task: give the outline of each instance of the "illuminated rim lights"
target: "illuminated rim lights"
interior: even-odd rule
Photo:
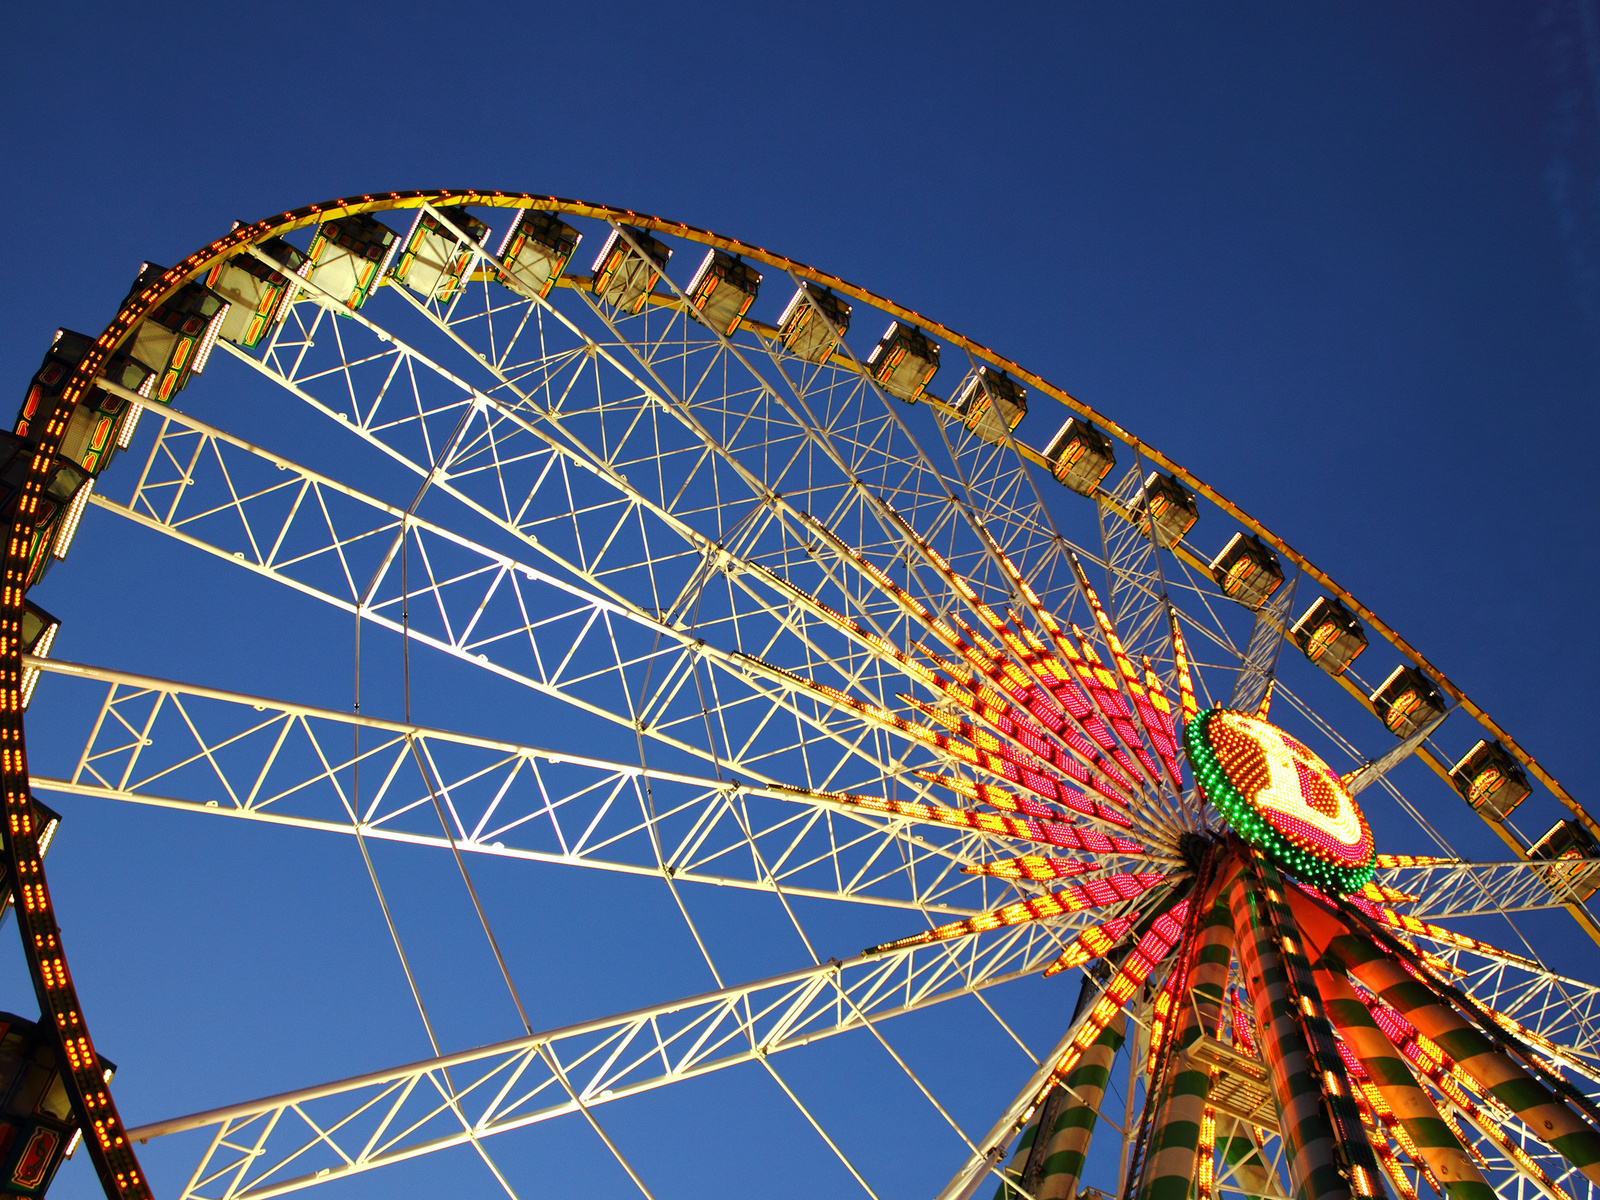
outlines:
[[[1343,895],[1358,891],[1372,878],[1375,867],[1375,849],[1371,830],[1352,796],[1331,770],[1309,749],[1271,724],[1245,713],[1227,709],[1208,709],[1187,725],[1184,738],[1189,760],[1202,794],[1225,816],[1231,828],[1295,876]]]

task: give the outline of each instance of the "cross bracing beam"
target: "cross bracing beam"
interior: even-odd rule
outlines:
[[[1266,694],[1276,672],[1276,667],[1288,626],[1288,613],[1298,586],[1298,577],[1283,586],[1257,611],[1229,700],[1229,707],[1253,712]]]
[[[760,786],[519,744],[51,659],[28,660],[51,676],[107,685],[99,701],[82,705],[84,730],[74,768],[62,776],[35,775],[35,788],[334,833],[511,858],[714,885],[962,916],[984,911],[1015,898],[1014,888],[993,877],[961,874],[962,865],[1015,854],[1016,847],[975,831],[939,829]],[[1099,857],[1104,870],[1135,870],[1144,861],[1111,855]],[[440,828],[429,797],[436,790],[452,820],[448,833]],[[356,792],[353,769],[359,764],[367,783]],[[352,746],[352,731],[362,734],[359,753]]]
[[[866,641],[817,616],[811,602],[769,574],[767,591],[784,601],[763,610],[770,620],[758,625],[753,606],[723,635],[755,655],[725,650],[705,627],[676,628],[635,605],[589,590],[590,578],[561,579],[179,412],[166,411],[142,471],[126,503],[97,492],[95,505],[442,651],[746,779],[838,790],[879,789],[887,776],[912,793],[925,795],[928,785],[911,770],[947,759],[903,734],[829,702],[762,664],[768,659],[881,704],[900,707],[894,695],[908,687],[906,668]]]
[[[1536,970],[1503,961],[1485,961],[1466,952],[1454,956],[1456,967],[1466,972],[1456,985],[1477,1000],[1521,1024],[1551,1044],[1540,1051],[1551,1054],[1585,1078],[1579,1081],[1592,1096],[1600,1096],[1600,986],[1568,977],[1547,969]]]
[[[1424,920],[1511,913],[1564,907],[1572,901],[1556,875],[1560,870],[1581,867],[1582,860],[1567,860],[1558,867],[1536,861],[1515,861],[1488,863],[1453,861],[1419,866],[1384,868],[1377,873],[1380,881],[1402,892],[1419,895],[1420,900],[1407,906],[1405,911]]]
[[[262,1200],[575,1113],[579,1107],[560,1085],[557,1070],[569,1080],[584,1107],[595,1108],[652,1090],[810,1044],[1024,977],[1044,967],[1059,951],[1060,933],[1035,924],[994,931],[965,940],[825,963],[775,977],[395,1068],[138,1127],[128,1134],[139,1141],[203,1130],[210,1134],[179,1200]]]
[[[795,781],[837,787],[899,773],[904,764],[885,754],[856,719],[849,729],[817,730],[842,714],[816,706],[780,677],[759,676],[751,660],[571,583],[176,412],[169,413],[127,503],[96,493],[97,506],[437,649],[700,758],[747,778],[767,780],[786,755],[824,739],[835,744],[836,767],[859,757],[866,762],[854,777]],[[715,661],[724,712],[756,705],[763,719],[713,751],[703,744],[704,707],[694,698],[693,671]],[[750,648],[804,671],[834,661],[781,628]],[[402,530],[412,559],[412,578],[401,587]],[[785,733],[772,719],[783,713],[794,731]]]
[[[656,328],[651,330],[645,320],[647,343],[631,342],[619,328],[629,320],[608,306],[584,294],[589,309],[603,324],[615,342],[604,345],[585,340],[597,360],[603,356],[643,398],[659,404],[678,419],[708,451],[723,451],[722,443],[702,419],[707,403],[696,397],[705,379],[704,371],[692,384],[679,384],[664,376],[662,366],[664,347],[669,360],[676,363],[679,340],[687,358],[694,333],[702,344],[719,344],[721,358],[714,352],[704,365],[713,368],[723,359],[731,359],[749,375],[760,403],[780,408],[793,428],[803,430],[807,445],[815,447],[851,485],[845,496],[854,504],[859,496],[867,499],[866,511],[877,518],[880,530],[903,557],[910,576],[926,589],[913,567],[926,555],[919,544],[906,536],[902,522],[887,519],[881,492],[871,489],[857,470],[862,460],[847,461],[809,409],[807,392],[783,370],[780,342],[767,335],[760,339],[776,376],[790,385],[787,390],[775,387],[751,363],[760,358],[719,332],[709,331],[688,319],[689,305],[680,291],[676,315],[655,310]],[[874,384],[862,385],[871,376],[851,357],[855,370],[849,389],[854,395],[866,387],[890,419],[885,428],[901,432],[908,447],[894,472],[897,489],[905,490],[907,477],[919,473],[938,482],[934,492],[938,507],[922,530],[928,539],[937,540],[941,527],[964,519],[976,534],[983,553],[979,566],[992,570],[999,562],[994,533],[967,502],[958,499],[956,492],[917,444],[890,399]],[[482,333],[470,318],[452,325],[447,314],[402,292],[409,303],[489,369],[504,390],[516,395],[515,409],[502,409],[508,423],[520,425],[523,432],[539,435],[540,430],[526,418],[536,411],[541,421],[562,422],[562,412],[537,404],[537,397],[521,389],[500,364],[474,348],[462,331]],[[1012,507],[990,504],[984,511],[1020,561],[1027,562],[1039,557],[1019,545],[1026,541],[1023,527],[1045,535],[1042,543],[1048,571],[1061,569],[1061,551],[1067,547],[1030,479],[1022,526],[1014,528]],[[693,530],[687,522],[679,521],[672,528],[700,551],[708,568],[713,566],[734,581],[752,572],[752,564],[742,559],[740,542],[728,538],[711,549],[704,536]],[[774,520],[810,526],[808,515],[794,507],[794,500],[765,485],[771,466],[759,477],[734,456],[729,456],[732,467],[752,495],[765,497],[772,513],[762,512],[762,526]],[[967,605],[971,601],[959,592],[952,594],[938,578],[931,591],[911,588],[937,611],[948,604]],[[453,480],[438,485],[512,532],[518,533],[516,525],[453,488]],[[610,469],[610,463],[593,463],[579,458],[582,464],[629,489],[627,478]],[[1026,614],[1027,609],[1004,570],[998,575],[1008,599]],[[552,305],[540,302],[552,318],[576,335],[579,328]],[[644,496],[630,496],[644,509],[660,515],[665,509]],[[722,395],[728,386],[724,378],[721,388],[711,388],[711,408],[726,404]],[[287,380],[279,381],[325,412],[331,411]],[[695,595],[698,621],[698,586],[704,581],[696,578],[679,596]],[[401,353],[413,353],[405,343],[389,334],[382,335]],[[1025,465],[1011,445],[1011,460],[1026,479]],[[958,454],[954,464],[962,479],[961,487],[971,491]],[[619,346],[633,359],[631,364],[619,362],[614,354]],[[938,406],[942,429],[949,425],[947,408]],[[994,454],[998,448],[976,438],[984,453]],[[502,405],[494,396],[483,396],[484,407]],[[496,308],[486,304],[486,319],[492,324]],[[676,615],[684,606],[676,602],[665,611]],[[975,440],[972,436],[957,438],[964,447]],[[752,395],[740,396],[745,408],[751,405]],[[246,359],[263,371],[269,369],[254,359]],[[1044,581],[1036,570],[1034,582],[1044,587]],[[410,462],[411,467],[421,473],[424,464]],[[452,381],[464,389],[468,386],[452,377]],[[853,573],[856,564],[843,560]],[[482,256],[499,268],[491,255]],[[503,496],[507,490],[502,484],[497,493]],[[957,557],[956,548],[950,547],[951,558]],[[851,597],[859,606],[861,596]],[[871,613],[865,623],[872,626]],[[785,560],[785,570],[793,565]]]
[[[1041,639],[1049,635],[1022,589],[1008,574],[1009,557],[964,497],[970,490],[961,458],[950,443],[949,415],[940,411],[940,435],[951,454],[957,479],[951,480],[935,471],[925,452],[917,446],[917,456],[924,467],[943,483],[949,504],[943,503],[930,537],[908,538],[898,534],[908,568],[914,571],[919,562],[942,579],[947,565],[935,562],[928,545],[938,539],[940,525],[953,530],[965,524],[976,537],[979,548],[972,570],[976,576],[993,578],[1017,621],[1033,626]],[[1065,546],[1036,489],[1031,489],[1021,502],[1028,510],[1021,527],[1003,522],[996,528],[1023,560],[1038,562],[1041,557],[1059,566]],[[665,396],[675,410],[691,410],[685,394],[675,392],[673,383],[665,378],[648,347],[624,340],[654,394]],[[623,338],[618,325],[628,318],[585,292],[584,301],[615,337]],[[952,589],[960,607],[982,623],[982,602],[961,587]],[[869,385],[899,430],[910,433],[891,400],[873,380]],[[725,335],[715,335],[723,351],[748,369],[749,363]],[[1010,447],[1002,473],[1014,466],[1026,478],[1026,465]],[[687,298],[679,294],[684,303],[680,313],[686,343],[690,322]],[[958,443],[965,447],[973,440],[958,422]],[[614,226],[642,257],[643,251],[624,228]],[[1035,683],[1048,692],[1048,683],[1030,666]],[[977,438],[986,455],[992,455],[998,448]],[[898,519],[886,523],[892,530],[903,531],[905,527]],[[656,338],[670,342],[671,334],[656,332]],[[857,362],[862,377],[871,381],[871,375]],[[990,515],[1006,516],[1005,510],[990,509]],[[1040,535],[1036,546],[1030,542],[1031,531]],[[1159,837],[1155,830],[1146,828],[1146,836]]]
[[[677,516],[672,532],[729,546],[726,535],[754,505],[790,517],[809,511],[867,552],[903,558],[907,542],[882,520],[877,505],[892,503],[929,537],[950,517],[951,485],[921,450],[889,403],[855,371],[830,371],[824,391],[840,412],[818,423],[800,401],[817,396],[816,383],[793,402],[751,365],[754,357],[736,356],[675,307],[622,316],[591,300],[587,307],[598,323],[588,331],[550,302],[529,302],[522,310],[490,302],[486,283],[482,310],[456,303],[444,327],[494,378],[486,380],[480,398],[572,452],[640,510]],[[467,384],[359,314],[333,325],[334,338],[313,336],[327,325],[320,304],[295,338],[287,325],[253,364],[411,466],[448,439],[441,436],[462,401],[421,400],[392,389],[393,365],[403,360],[408,371],[433,373],[459,391]],[[513,472],[525,451],[509,429],[474,441],[454,474],[462,496],[480,484],[483,509],[503,520],[552,509],[528,489],[530,471]],[[971,535],[941,547],[983,590],[993,567]],[[962,602],[938,580],[912,579],[908,588],[938,609]],[[789,535],[777,549],[785,560],[807,541]],[[336,352],[332,362],[304,353],[313,343]],[[363,373],[389,360],[391,370],[363,383]],[[374,339],[371,348],[357,348],[353,340],[363,331]],[[485,341],[498,349],[493,360],[479,348]],[[770,566],[772,535],[761,550]],[[614,560],[618,548],[600,534]],[[1010,595],[1004,584],[991,600]],[[770,358],[771,342],[757,342]]]

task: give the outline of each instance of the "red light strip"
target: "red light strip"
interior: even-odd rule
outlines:
[[[1028,761],[983,728],[950,716],[907,695],[897,697],[959,736],[960,742],[936,734],[936,744],[957,756],[989,770],[1071,810],[1125,827],[1132,826],[1129,818],[1069,786],[1057,777],[1038,770],[1035,763]],[[1030,749],[1037,747],[1039,758],[1086,786],[1093,787],[1096,781],[1084,767],[1045,741],[1037,728],[1010,718],[999,718],[995,723]]]
[[[1166,737],[1174,748],[1173,774],[1182,789],[1181,765],[1176,758],[1176,747],[1178,743],[1178,735],[1174,719],[1172,706],[1148,656],[1142,658],[1146,690]]]
[[[1254,1056],[1256,1052],[1255,1042],[1246,1005],[1242,1003],[1239,989],[1235,986],[1230,993],[1230,1006],[1232,1010],[1232,1021],[1235,1046],[1241,1048],[1247,1055]]]
[[[1132,715],[1116,683],[1116,679],[1105,666],[1083,630],[1074,623],[1071,628],[1079,644],[1083,662],[1074,664],[1080,680],[1120,738],[1136,755],[1147,779],[1153,783],[1159,782],[1159,771],[1147,752],[1134,727]]]
[[[1036,1106],[1043,1101],[1051,1089],[1069,1076],[1084,1052],[1096,1039],[1126,1002],[1143,984],[1155,967],[1170,954],[1182,935],[1182,925],[1190,903],[1183,899],[1155,920],[1151,928],[1138,942],[1090,1011],[1088,1017],[1054,1067],[1017,1127],[1021,1127]]]
[[[1182,791],[1182,783],[1178,768],[1175,736],[1170,734],[1158,714],[1149,693],[1140,678],[1096,592],[1090,583],[1076,555],[1069,552],[1068,557],[1080,588],[1086,597],[1097,626],[1121,677],[1124,688],[1133,705],[1151,745],[1156,751],[1166,769],[1168,780],[1175,790]],[[1140,756],[1148,765],[1148,757]],[[1150,772],[1154,776],[1153,764]]]
[[[951,808],[919,802],[891,800],[866,795],[830,792],[773,784],[771,790],[946,826],[962,828],[1095,854],[1147,855],[1145,848],[1136,843],[1091,829],[1079,829],[1063,824]]]
[[[1119,873],[1083,884],[1020,901],[972,918],[954,922],[866,949],[865,954],[881,953],[967,937],[990,930],[1049,919],[1061,915],[1137,898],[1166,879],[1162,873],[1144,873],[1137,875]]]
[[[962,867],[963,873],[1013,879],[1023,879],[1045,882],[1077,875],[1097,867],[1095,863],[1037,855],[1026,855],[1018,857]]]
[[[1048,675],[1041,671],[1041,677],[1051,681],[1056,697],[1096,744],[1116,761],[1130,780],[1140,778],[1141,774],[1107,727],[1099,706],[1091,704],[1087,694],[1077,681],[1090,682],[1093,678],[1079,651],[1066,636],[1057,622],[1047,614],[1042,615],[1056,643],[1057,655],[1047,657]]]

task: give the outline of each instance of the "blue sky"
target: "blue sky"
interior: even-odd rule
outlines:
[[[439,5],[126,8],[67,2],[8,13],[1,88],[8,286],[0,290],[0,362],[19,396],[57,325],[95,331],[112,314],[141,260],[171,262],[244,220],[337,195],[430,186],[531,191],[615,204],[717,230],[838,274],[960,330],[1063,387],[1170,454],[1281,534],[1383,616],[1508,728],[1581,799],[1595,770],[1596,401],[1600,396],[1600,19],[1593,0],[1531,4],[986,6],[932,5]],[[313,1080],[426,1054],[414,1026],[369,1038],[354,1005],[393,961],[357,888],[332,911],[300,881],[360,869],[348,847],[260,829],[194,830],[183,818],[62,799],[68,822],[50,861],[74,962],[104,1052],[125,1065],[120,1091],[130,1121],[291,1085],[263,1067],[314,1025]],[[203,669],[209,639],[250,637],[251,615],[210,594],[204,571],[123,587],[131,551],[90,522],[74,555],[38,596],[68,618],[56,654],[152,668],[165,657]],[[693,1107],[659,1104],[614,1120],[665,1196],[776,1178],[814,1149],[774,1089],[725,1126],[694,1128]],[[576,983],[565,972],[585,955],[583,933],[557,922],[521,948],[537,963],[542,1012],[552,1023],[700,988],[670,964],[607,961]],[[459,884],[397,853],[385,868],[422,882],[408,902],[441,989],[466,1010],[460,1036],[505,1020],[451,957]],[[941,1087],[960,1095],[1008,1094],[1022,1060],[946,1060],[934,1028],[906,1033]],[[553,1163],[562,1187],[609,1168],[585,1129],[538,1132],[512,1159],[530,1181]],[[921,1195],[954,1164],[960,1147],[939,1131],[881,1154],[883,1196]],[[877,1112],[837,1089],[861,1049],[835,1048],[793,1069],[866,1142]],[[496,1194],[483,1170],[467,1160],[407,1177],[468,1196]],[[603,925],[639,920],[627,896],[584,881],[572,884]],[[56,1195],[94,1193],[82,1159],[60,1176]],[[32,1004],[13,960],[0,1005]],[[715,907],[729,940],[761,938]],[[521,882],[487,873],[513,911]],[[774,940],[770,970],[798,963]],[[623,1195],[614,1171],[595,1186]]]

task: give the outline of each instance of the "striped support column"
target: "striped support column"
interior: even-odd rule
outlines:
[[[1338,961],[1432,1041],[1483,1088],[1513,1112],[1533,1134],[1563,1156],[1593,1183],[1600,1184],[1600,1134],[1446,1003],[1428,985],[1415,978],[1370,937],[1356,934],[1308,898],[1298,897],[1292,901],[1307,939]]]
[[[1012,1158],[1002,1173],[1008,1179],[1021,1180],[1037,1139],[1041,1119],[1049,1109],[1048,1100],[1038,1114],[1028,1124],[1024,1130],[1017,1148]],[[996,1189],[993,1200],[1021,1200],[1021,1194],[1007,1183],[1002,1183]]]
[[[1216,897],[1201,922],[1186,984],[1176,992],[1177,1011],[1169,1016],[1176,1040],[1151,1141],[1138,1192],[1139,1200],[1187,1200],[1195,1175],[1201,1141],[1201,1128],[1210,1088],[1210,1068],[1193,1060],[1187,1051],[1204,1035],[1216,1031],[1233,948],[1234,935],[1232,914],[1217,888],[1207,894]]]
[[[1088,1149],[1115,1055],[1125,1042],[1125,1016],[1119,1012],[1080,1058],[1065,1081],[1064,1104],[1042,1106],[1039,1119],[1029,1125],[1005,1174],[1015,1176],[1025,1191],[1037,1200],[1072,1200],[1081,1182]],[[1004,1184],[996,1190],[995,1200],[1020,1200],[1020,1193]],[[1048,1119],[1050,1124],[1042,1147],[1037,1153],[1040,1119]]]
[[[1263,910],[1268,901],[1248,879],[1241,876],[1228,891],[1229,906],[1234,921],[1240,966],[1253,1006],[1277,1111],[1291,1182],[1296,1200],[1349,1200],[1351,1193],[1335,1161],[1336,1137],[1321,1101],[1321,1083],[1314,1072],[1314,1059],[1292,1006],[1288,977]]]
[[[1494,1200],[1495,1193],[1439,1113],[1428,1093],[1418,1084],[1407,1062],[1375,1021],[1340,970],[1328,968],[1325,959],[1314,968],[1315,978],[1329,1013],[1384,1100],[1405,1129],[1425,1166],[1432,1171],[1452,1200]]]

